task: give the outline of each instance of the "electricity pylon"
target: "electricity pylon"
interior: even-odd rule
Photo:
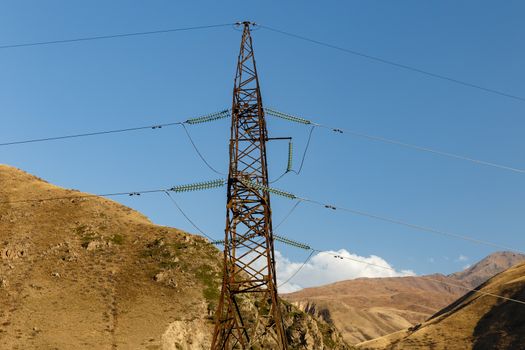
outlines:
[[[252,44],[250,29],[253,24],[249,22],[242,22],[243,30],[233,93],[231,136],[229,149],[230,157],[227,197],[227,214],[224,247],[223,281],[220,299],[215,317],[215,326],[211,349],[243,349],[260,348],[287,349],[287,342],[277,292],[270,200],[268,190],[268,177],[266,151],[267,131]]]

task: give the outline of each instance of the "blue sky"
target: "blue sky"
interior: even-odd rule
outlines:
[[[521,2],[457,1],[423,2],[419,1],[275,2],[247,2],[99,1],[9,1],[0,3],[0,44],[9,44],[233,22],[246,19],[401,63],[520,96],[525,96],[525,49],[523,45],[525,5]],[[0,142],[183,120],[229,107],[240,32],[226,28],[77,43],[0,50]],[[525,169],[525,103],[388,66],[260,29],[253,34],[264,104],[327,124]],[[299,195],[524,249],[525,175],[392,146],[316,130],[302,175],[286,177],[275,186]],[[22,168],[61,186],[97,193],[158,188],[216,178],[195,155],[181,128],[176,128],[0,148],[0,162]],[[360,256],[378,255],[397,269],[426,273],[455,271],[491,253],[494,249],[302,203],[278,232],[321,249],[344,249]],[[207,192],[177,195],[180,204],[203,229],[218,238],[223,236],[225,208],[224,188]],[[212,164],[225,172],[227,164],[228,120],[189,128],[194,138]],[[161,194],[118,200],[146,214],[155,222],[194,231]],[[297,163],[309,129],[299,125],[268,119],[270,136],[293,136]],[[286,142],[269,145],[270,174],[276,176],[286,167]],[[294,202],[274,198],[274,220],[278,222]],[[307,253],[279,245],[282,254],[293,261],[302,261]]]

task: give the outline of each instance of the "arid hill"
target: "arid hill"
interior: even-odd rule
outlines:
[[[518,303],[474,292],[470,292],[452,304],[443,309],[423,324],[357,345],[361,349],[431,349],[440,350],[449,349],[453,350],[468,349],[478,350],[491,349],[525,349],[525,303]],[[477,288],[480,292],[499,295],[509,298],[525,301],[525,263],[521,263],[499,274]]]
[[[398,277],[394,278],[362,278],[340,282],[320,287],[308,288],[294,293],[282,295],[284,298],[305,311],[315,314],[334,324],[341,332],[344,338],[348,343],[353,344],[385,335],[424,321],[431,315],[464,294],[465,290],[424,279],[420,277]],[[442,275],[433,275],[431,278],[459,285],[457,281]]]
[[[525,261],[525,255],[512,252],[497,252],[492,254],[470,267],[460,272],[449,275],[449,277],[456,279],[467,284],[472,288],[475,288],[497,274],[521,262]]]
[[[498,273],[505,270],[511,266],[525,260],[525,255],[508,252],[498,252],[490,255],[471,267],[461,272],[446,276],[438,274],[429,276],[433,279],[438,279],[449,284],[437,283],[421,277],[363,278],[339,282],[320,287],[310,288],[282,296],[287,300],[307,312],[317,315],[334,324],[341,332],[345,340],[350,344],[354,344],[386,335],[414,325],[423,322],[437,311],[459,298],[468,291],[464,288],[473,288]],[[456,285],[465,287],[454,287]]]
[[[173,228],[154,225],[144,216],[116,202],[99,197],[58,199],[42,201],[36,199],[86,195],[77,191],[61,189],[15,168],[0,165],[0,324],[0,349],[167,349],[205,349],[209,347],[213,313],[219,294],[221,253],[202,237],[192,235]],[[285,316],[292,349],[348,349],[333,327],[288,305]]]

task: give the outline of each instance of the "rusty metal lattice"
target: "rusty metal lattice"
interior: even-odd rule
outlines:
[[[240,349],[261,348],[263,340],[267,345],[270,338],[272,348],[287,349],[285,332],[277,292],[271,216],[270,197],[268,192],[249,185],[253,183],[268,187],[268,177],[266,151],[267,131],[252,43],[251,30],[252,22],[242,22],[243,31],[233,93],[229,175],[228,180],[227,213],[225,234],[223,280],[220,299],[215,318],[215,326],[212,343],[212,349]],[[247,305],[255,305],[255,311]]]

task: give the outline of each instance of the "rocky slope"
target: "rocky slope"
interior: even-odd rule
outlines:
[[[76,191],[62,189],[12,167],[0,165],[0,313],[0,349],[205,349],[209,347],[213,313],[219,294],[221,253],[205,239],[173,228],[154,225],[146,217],[116,202],[99,197],[69,198],[41,201],[35,199],[77,196],[86,195]],[[292,349],[348,349],[332,325],[287,305],[285,317]]]
[[[477,288],[485,294],[471,292],[437,313],[423,324],[370,341],[358,345],[359,349],[433,349],[437,350],[446,349],[472,349],[476,350],[487,349],[525,349],[525,263],[521,263],[499,274]],[[494,297],[486,294],[493,294],[522,301],[519,303]]]
[[[450,285],[445,285],[420,277],[370,278],[364,278],[340,282],[324,286],[306,289],[282,296],[287,300],[305,311],[316,315],[335,325],[341,332],[345,340],[350,344],[354,344],[386,335],[414,325],[423,322],[438,310],[454,301],[465,293],[466,289],[453,286],[455,285],[473,288],[498,273],[521,261],[525,261],[525,256],[510,252],[498,252],[490,255],[466,270],[446,276],[437,274],[429,277],[433,279],[438,279]]]

